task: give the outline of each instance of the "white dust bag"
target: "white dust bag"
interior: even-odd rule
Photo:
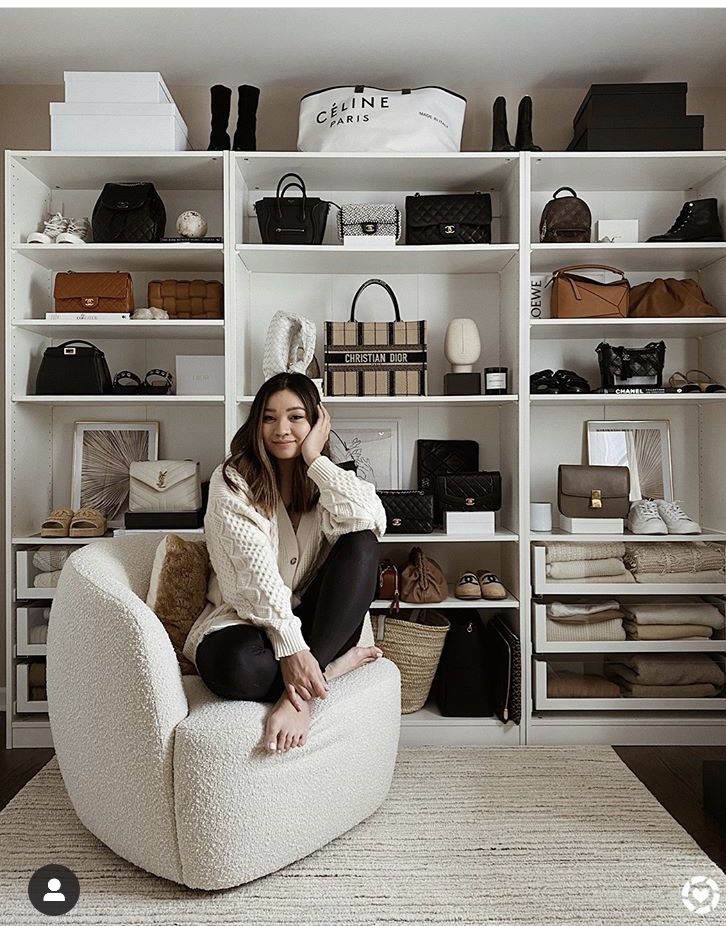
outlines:
[[[278,310],[271,319],[266,336],[262,363],[264,381],[280,372],[297,372],[305,374],[313,359],[316,343],[316,324],[308,318]]]
[[[459,152],[467,100],[463,97],[440,87],[426,87],[398,90],[388,90],[360,85],[329,88],[308,94],[301,99],[297,147],[299,151],[352,152]]]

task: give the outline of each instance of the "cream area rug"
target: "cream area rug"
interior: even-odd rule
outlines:
[[[391,790],[383,807],[359,826],[309,857],[257,881],[220,892],[198,892],[155,877],[116,856],[82,826],[71,807],[54,757],[0,813],[0,923],[38,925],[49,920],[31,906],[26,889],[31,873],[53,862],[72,869],[81,883],[78,904],[58,921],[86,926],[241,926],[344,926],[456,924],[608,926],[641,923],[651,926],[681,926],[694,922],[724,922],[726,900],[707,917],[688,911],[681,896],[684,883],[692,877],[710,878],[726,893],[726,877],[608,747],[571,747],[401,748]]]

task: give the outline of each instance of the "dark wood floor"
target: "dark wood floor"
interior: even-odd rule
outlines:
[[[629,747],[616,747],[616,752],[658,800],[722,870],[726,871],[726,831],[704,811],[702,789],[702,762],[708,759],[726,760],[726,747]],[[0,757],[0,808],[5,806],[9,801],[54,755],[53,749],[5,749],[5,713],[0,715],[1,736]]]

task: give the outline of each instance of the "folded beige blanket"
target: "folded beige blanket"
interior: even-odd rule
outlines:
[[[614,683],[600,676],[586,674],[584,675],[562,670],[555,670],[550,666],[547,679],[547,697],[558,698],[611,698],[620,696],[619,687]]]
[[[591,614],[607,610],[618,609],[619,605],[618,601],[611,599],[601,599],[596,601],[576,601],[572,602],[554,601],[547,605],[547,612],[549,616],[559,618],[575,615]]]
[[[29,628],[28,642],[32,644],[43,644],[47,642],[47,636],[48,628],[47,624],[41,624]]]
[[[726,580],[726,574],[722,571],[707,570],[709,571],[693,572],[661,573],[657,572],[643,573],[639,572],[634,574],[634,578],[638,583],[647,584],[694,584],[698,583],[702,584],[719,583],[723,584]]]
[[[653,685],[630,684],[623,680],[621,687],[622,695],[626,697],[649,698],[691,698],[712,697],[721,694],[720,689],[713,685],[705,683],[700,684],[663,686]]]
[[[645,685],[685,685],[706,683],[720,686],[724,685],[725,677],[723,667],[707,654],[691,653],[640,654],[617,654],[605,659],[605,672],[608,676],[613,672],[629,682]]]
[[[623,574],[619,575],[585,577],[569,579],[552,579],[551,581],[558,584],[579,583],[591,584],[606,583],[634,583],[636,580],[632,573],[626,570]]]
[[[713,628],[709,626],[694,624],[639,624],[625,619],[624,626],[628,639],[643,640],[663,640],[686,639],[690,637],[701,638],[712,638]]]
[[[622,559],[612,558],[602,559],[565,562],[557,562],[546,566],[546,574],[550,577],[556,579],[579,578],[587,577],[621,575],[627,571]]]
[[[622,559],[625,551],[625,544],[620,542],[586,543],[568,542],[558,543],[547,544],[546,551],[546,563],[578,561],[597,559],[615,558]]]
[[[38,572],[34,578],[33,587],[42,588],[56,587],[62,570],[56,570],[58,571],[44,572]]]
[[[29,664],[28,677],[29,686],[44,686],[46,683],[46,662],[33,662]]]
[[[624,563],[635,573],[663,573],[702,572],[708,570],[724,570],[726,566],[726,552],[723,546],[712,542],[693,541],[680,543],[676,542],[630,543],[625,545]]]
[[[32,562],[35,568],[43,572],[47,572],[61,570],[71,553],[78,549],[78,546],[72,545],[45,545],[37,549],[33,554]]]
[[[705,601],[687,602],[679,602],[638,603],[625,603],[622,608],[626,613],[626,618],[640,625],[653,624],[663,625],[668,624],[685,624],[706,625],[716,629],[723,629],[726,622],[724,615],[717,607]]]
[[[624,612],[617,609],[611,609],[589,614],[576,614],[565,617],[547,617],[558,623],[569,625],[590,625],[613,620],[622,620],[624,616]]]
[[[627,639],[621,618],[617,618],[595,623],[580,624],[568,622],[562,622],[547,618],[546,623],[546,637],[549,642],[590,641],[614,641]]]

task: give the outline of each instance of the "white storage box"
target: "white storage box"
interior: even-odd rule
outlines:
[[[18,713],[29,712],[48,712],[48,700],[31,700],[28,676],[29,668],[29,664],[25,663],[18,663],[16,669],[16,708]]]
[[[17,607],[16,611],[17,645],[17,655],[40,656],[46,656],[47,643],[34,643],[30,642],[31,633],[35,628],[48,626],[48,622],[44,617],[45,607]]]
[[[39,571],[33,564],[33,555],[38,548],[25,548],[16,551],[16,600],[25,599],[51,599],[55,597],[56,588],[36,588],[33,583]]]
[[[621,220],[598,220],[596,228],[596,241],[615,244],[630,243],[638,243],[638,237],[639,227],[637,219],[625,219]]]
[[[223,395],[225,391],[224,386],[224,357],[217,355],[178,355],[176,359],[176,395]]]
[[[174,99],[159,72],[88,71],[72,72],[67,70],[64,74],[65,103],[117,102],[144,103],[174,103]]]
[[[615,518],[570,518],[560,514],[560,523],[562,530],[572,534],[624,534],[624,520]]]
[[[343,245],[347,248],[367,249],[392,248],[397,246],[397,240],[394,236],[382,235],[380,236],[348,235],[343,236]]]
[[[444,529],[447,534],[495,534],[495,512],[452,512],[444,511]]]
[[[190,149],[187,126],[174,103],[129,103],[95,102],[91,103],[50,103],[51,127],[51,149],[55,151],[150,151],[165,152]]]

